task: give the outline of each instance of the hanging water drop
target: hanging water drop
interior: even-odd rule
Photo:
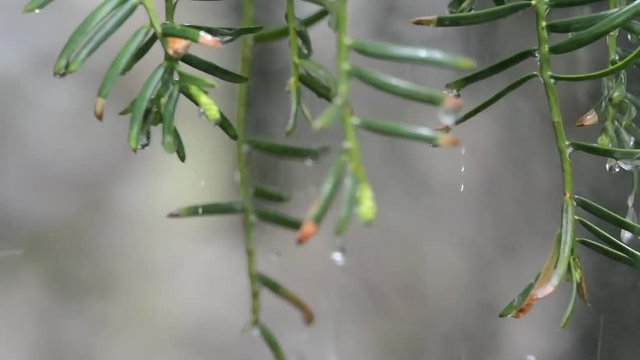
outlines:
[[[574,148],[572,146],[568,145],[566,149],[567,158],[568,157],[570,158],[573,152],[574,152]]]
[[[37,14],[40,13],[41,10],[40,9],[36,9],[32,11],[34,12],[33,13]]]
[[[606,170],[611,173],[615,173],[619,172],[620,168],[618,161],[612,158],[608,158],[606,164]]]
[[[529,355],[526,355],[525,359],[528,360],[537,360],[536,356],[532,354],[527,354]]]
[[[304,165],[308,167],[311,167],[315,165],[315,160],[311,158],[308,158],[304,160]]]
[[[198,215],[202,215],[203,213],[203,209],[202,207],[198,207]]]
[[[635,211],[634,205],[635,199],[635,193],[636,192],[632,191],[627,200],[628,210],[625,219],[634,223],[638,222],[637,221],[637,215]],[[620,236],[621,241],[626,244],[628,244],[633,240],[638,238],[634,234],[626,230],[622,229]]]
[[[621,160],[617,162],[618,167],[621,168],[626,171],[633,171],[639,164],[637,160]]]
[[[250,333],[253,337],[257,337],[256,338],[261,336],[261,332],[259,327],[254,325],[250,329]]]
[[[208,121],[205,110],[203,108],[199,108],[198,111],[198,115],[200,119],[206,120]]]
[[[140,141],[137,149],[139,150],[143,150],[145,149],[150,145],[151,141],[151,136],[150,131],[147,131],[141,141]]]
[[[438,112],[438,119],[442,125],[448,126],[449,127],[453,126],[458,119],[459,110],[452,108],[440,108]]]

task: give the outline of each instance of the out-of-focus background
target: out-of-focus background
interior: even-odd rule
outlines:
[[[235,218],[167,219],[164,214],[178,206],[236,198],[234,145],[217,129],[200,119],[191,104],[180,103],[178,123],[188,150],[186,165],[166,154],[155,140],[150,148],[133,155],[126,145],[128,120],[115,115],[133,98],[160,56],[157,49],[121,81],[108,103],[104,124],[93,120],[94,93],[110,60],[129,33],[145,19],[141,10],[78,73],[61,80],[51,77],[52,64],[70,32],[99,1],[57,1],[37,15],[21,15],[22,1],[4,2],[0,33],[3,50],[0,68],[0,360],[215,359],[271,359],[267,348],[245,328],[249,316],[248,289],[239,220]],[[640,353],[640,278],[636,272],[581,249],[592,305],[578,304],[572,323],[563,331],[557,326],[570,294],[566,285],[550,298],[539,303],[525,320],[497,319],[498,311],[533,277],[546,256],[559,221],[561,191],[556,150],[540,83],[531,82],[496,106],[454,131],[464,140],[465,155],[459,149],[437,149],[361,133],[364,159],[379,202],[380,216],[373,227],[353,226],[347,237],[347,264],[339,268],[328,258],[337,240],[331,236],[332,215],[320,235],[304,247],[296,247],[292,233],[258,224],[257,237],[260,267],[306,297],[317,312],[317,324],[306,329],[293,309],[264,293],[264,316],[293,360],[536,359],[637,359]],[[482,66],[535,43],[531,12],[499,22],[465,29],[428,29],[409,26],[408,20],[416,16],[445,13],[447,0],[417,1],[352,0],[351,13],[352,34],[357,37],[440,48],[475,57]],[[289,68],[284,41],[273,45],[258,45],[254,66],[250,122],[252,134],[282,136],[289,102],[284,90]],[[302,217],[329,164],[327,159],[309,166],[256,156],[251,159],[254,179],[291,190],[296,199],[283,209]],[[602,160],[575,153],[576,190],[624,214],[630,181],[628,173],[608,174]],[[432,108],[399,100],[355,84],[355,106],[359,113],[436,127],[436,112]],[[571,138],[594,140],[597,130],[576,130],[570,125],[599,98],[599,80],[586,84],[560,84],[562,107]],[[179,5],[178,20],[218,26],[238,25],[238,2],[184,2]],[[410,65],[395,65],[356,57],[358,63],[437,88],[461,74]],[[585,51],[555,60],[554,67],[563,72],[587,71],[604,65],[602,42]],[[469,107],[536,65],[531,61],[462,93]],[[324,22],[313,30],[316,59],[331,66],[334,37]],[[259,1],[258,22],[267,25],[281,24],[285,0]],[[340,143],[339,129],[314,135],[303,122],[290,142]],[[196,50],[231,69],[237,69],[237,44],[218,50]],[[223,85],[212,94],[229,114],[233,115],[235,86]],[[324,105],[309,94],[307,102],[316,114]],[[552,14],[587,14],[589,7]],[[300,13],[312,12],[312,6],[301,6]]]

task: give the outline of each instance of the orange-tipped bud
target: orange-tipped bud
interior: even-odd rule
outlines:
[[[426,16],[428,17],[423,17],[415,18],[411,20],[411,23],[415,25],[431,26],[435,25],[437,20],[437,16]]]
[[[463,100],[459,97],[457,96],[447,95],[444,99],[441,106],[443,110],[452,110],[457,111],[461,110],[464,104]]]
[[[178,59],[188,52],[191,44],[191,41],[185,39],[173,37],[169,37],[167,40],[167,51],[171,57],[178,58]]]
[[[534,305],[536,301],[536,299],[531,296],[529,296],[524,302],[511,316],[509,317],[518,319],[523,317],[528,314],[528,313],[532,308]]]
[[[317,223],[312,220],[305,220],[298,232],[297,239],[299,245],[303,245],[312,237],[317,233],[318,227]]]
[[[220,39],[209,34],[203,31],[202,30],[199,34],[198,42],[199,44],[209,46],[214,48],[218,48],[222,47],[222,43]]]
[[[100,121],[102,121],[104,112],[105,102],[106,104],[106,99],[99,97],[98,97],[95,104],[94,111],[95,117]]]
[[[460,139],[456,136],[452,134],[446,133],[444,133],[438,137],[438,145],[442,147],[451,147],[458,146],[460,143]]]
[[[436,131],[444,133],[447,133],[451,131],[451,127],[446,125],[443,125],[436,128],[435,129]]]
[[[591,109],[576,122],[576,126],[579,127],[590,126],[595,124],[598,123],[599,118],[597,112],[593,109]]]

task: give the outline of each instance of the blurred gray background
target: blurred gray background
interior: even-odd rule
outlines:
[[[4,2],[0,34],[4,54],[0,59],[0,185],[0,360],[215,359],[271,359],[266,347],[245,328],[249,317],[248,288],[239,218],[166,219],[165,214],[178,206],[236,198],[234,146],[220,131],[198,117],[196,109],[183,101],[178,120],[188,152],[186,165],[165,154],[156,140],[149,149],[132,155],[126,144],[128,120],[115,115],[134,96],[160,56],[158,48],[121,81],[109,101],[104,123],[95,122],[91,113],[96,89],[109,62],[130,31],[145,20],[141,10],[77,73],[62,80],[51,77],[53,63],[68,34],[99,1],[57,1],[38,15],[21,15],[22,1]],[[322,232],[305,247],[296,247],[292,233],[262,225],[256,227],[260,268],[278,278],[309,300],[317,313],[317,324],[305,329],[295,311],[264,292],[264,317],[279,337],[292,360],[535,359],[637,359],[640,353],[638,321],[640,317],[640,278],[636,272],[581,249],[592,305],[578,304],[572,323],[563,331],[558,325],[569,296],[568,284],[540,304],[523,320],[498,319],[497,313],[529,281],[543,263],[559,221],[561,193],[557,156],[541,86],[534,81],[455,131],[463,139],[465,149],[439,149],[361,133],[363,155],[379,204],[379,218],[373,227],[353,226],[347,237],[347,265],[336,267],[328,257],[337,240],[332,237],[333,215],[328,218]],[[411,27],[407,21],[416,16],[445,13],[447,1],[416,1],[352,0],[352,33],[356,37],[435,47],[473,56],[482,66],[535,43],[530,11],[500,22],[464,29],[430,29]],[[251,134],[282,136],[289,105],[284,89],[289,69],[284,42],[256,48],[250,117]],[[252,158],[253,179],[283,187],[296,195],[285,211],[302,217],[330,162],[329,158],[310,166],[256,156]],[[608,174],[602,160],[575,153],[576,190],[624,214],[630,181],[628,173]],[[355,83],[355,110],[360,114],[437,127],[435,109],[393,98]],[[586,84],[560,84],[562,108],[572,139],[594,140],[597,129],[575,130],[571,124],[599,98],[599,80]],[[177,13],[180,21],[219,26],[238,25],[238,2],[184,2]],[[437,88],[461,74],[408,65],[394,65],[353,56],[358,63]],[[587,71],[604,65],[602,42],[584,52],[556,59],[553,67],[563,72]],[[536,65],[533,60],[462,93],[469,107]],[[324,22],[313,31],[316,59],[330,66],[333,58],[333,36]],[[258,23],[268,25],[281,24],[285,0],[258,1]],[[314,135],[302,121],[291,142],[340,143],[338,129]],[[195,50],[220,63],[237,70],[237,44],[217,50]],[[226,112],[233,115],[235,86],[223,85],[213,94]],[[306,101],[316,114],[324,105],[309,94]],[[551,15],[588,13],[587,7]],[[310,13],[312,6],[301,6],[300,13]]]

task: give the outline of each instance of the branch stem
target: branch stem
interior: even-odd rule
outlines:
[[[369,184],[364,166],[362,160],[355,126],[352,120],[352,109],[350,105],[350,72],[351,68],[350,55],[350,47],[352,40],[348,34],[348,0],[337,0],[336,14],[337,32],[338,39],[337,46],[337,56],[338,82],[337,95],[334,101],[342,101],[349,106],[344,106],[342,117],[344,136],[345,139],[343,143],[344,152],[348,158],[349,169],[355,175],[359,185],[359,189],[365,187],[369,188]]]
[[[250,183],[247,156],[247,115],[249,95],[249,85],[245,83],[238,86],[237,101],[236,126],[238,137],[236,142],[237,150],[237,163],[240,180],[240,193],[243,206],[243,224],[247,262],[247,270],[250,284],[251,298],[251,324],[257,327],[260,323],[260,296],[257,275],[256,259],[253,228],[253,224],[255,217],[252,199],[252,188]],[[254,40],[252,36],[245,36],[242,40],[241,48],[240,73],[246,77],[250,76],[252,53]],[[242,0],[242,26],[248,27],[254,25],[254,0]]]
[[[534,297],[541,298],[546,296],[553,292],[566,273],[568,266],[571,252],[575,245],[575,206],[572,198],[573,194],[573,187],[572,168],[568,148],[568,142],[563,123],[556,86],[552,78],[551,63],[551,57],[549,49],[549,38],[546,26],[547,22],[546,17],[548,8],[546,0],[535,0],[535,6],[538,44],[539,74],[544,86],[553,127],[557,149],[560,158],[564,197],[562,209],[561,234],[561,241],[559,257],[556,267],[548,283],[540,288],[535,290]]]

